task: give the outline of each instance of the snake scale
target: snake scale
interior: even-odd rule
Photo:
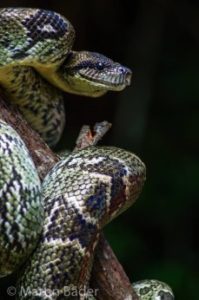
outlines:
[[[0,189],[0,277],[6,276],[22,268],[18,283],[18,299],[34,300],[89,299],[86,295],[71,295],[75,292],[88,287],[94,252],[101,229],[108,223],[134,203],[140,193],[145,180],[145,165],[136,155],[125,150],[113,147],[90,147],[74,152],[56,164],[41,183],[29,152],[21,138],[11,126],[0,119],[0,164],[1,168]],[[62,98],[62,91],[90,97],[98,97],[109,91],[120,91],[131,83],[131,70],[98,53],[86,51],[72,51],[75,33],[73,27],[69,21],[57,13],[41,9],[19,8],[0,8],[0,86],[10,101],[16,104],[26,119],[50,146],[54,146],[61,136],[65,122],[64,104]],[[135,283],[134,288],[142,300],[155,299],[174,299],[172,292],[166,284],[149,280]]]

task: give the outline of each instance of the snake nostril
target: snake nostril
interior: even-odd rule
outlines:
[[[129,68],[123,67],[122,66],[118,68],[118,69],[120,73],[121,74],[126,76],[127,77],[131,78],[132,74],[131,70]]]

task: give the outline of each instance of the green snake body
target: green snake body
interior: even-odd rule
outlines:
[[[135,291],[141,300],[173,300],[174,298],[173,292],[168,284],[165,283],[157,280],[142,280],[132,284],[133,287]]]
[[[0,187],[0,276],[5,276],[14,272],[23,266],[23,270],[18,283],[18,299],[29,300],[48,300],[72,299],[64,293],[76,288],[78,291],[88,285],[94,252],[101,229],[114,218],[132,205],[138,196],[145,180],[145,166],[137,156],[127,151],[112,147],[90,147],[73,153],[55,165],[46,177],[41,185],[36,169],[27,149],[19,135],[7,124],[0,120],[0,164],[1,168]],[[55,145],[60,137],[64,126],[65,118],[61,91],[92,97],[98,97],[110,90],[118,91],[123,89],[130,84],[131,76],[130,70],[100,54],[86,51],[74,52],[72,48],[74,37],[74,29],[68,20],[56,13],[39,9],[15,8],[0,9],[0,85],[10,100],[14,102],[35,130],[51,145]],[[143,293],[142,283],[135,285],[141,300],[159,299],[173,299],[172,292],[165,290],[159,284],[154,288],[153,282],[147,293],[148,280]]]
[[[0,272],[0,276],[5,276],[11,273],[21,264],[22,264],[35,246],[42,229],[44,211],[40,192],[41,186],[39,178],[32,160],[24,143],[19,137],[17,133],[9,125],[4,122],[0,121],[0,164],[1,168],[0,187]]]
[[[32,127],[37,131],[48,144],[52,146],[56,145],[60,138],[64,128],[65,122],[65,115],[64,106],[62,92],[55,87],[51,85],[41,77],[37,75],[35,71],[28,67],[20,66],[21,67],[16,66],[11,69],[7,69],[6,75],[6,82],[4,81],[3,87],[6,88],[5,92],[8,98],[16,104]],[[7,81],[8,77],[10,81]]]

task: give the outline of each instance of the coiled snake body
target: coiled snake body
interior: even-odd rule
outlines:
[[[92,264],[94,250],[97,243],[99,232],[107,223],[131,205],[139,195],[145,179],[145,166],[137,156],[127,151],[112,147],[105,147],[99,148],[91,147],[73,153],[67,158],[62,160],[49,172],[41,186],[34,164],[24,143],[14,129],[4,122],[0,120],[0,163],[1,167],[0,190],[0,276],[5,276],[15,271],[26,261],[26,265],[19,281],[19,299],[71,299],[65,295],[65,288],[80,288],[87,285]],[[50,145],[55,145],[60,137],[65,121],[61,90],[66,92],[95,97],[102,95],[109,90],[121,90],[130,84],[131,71],[100,54],[86,51],[75,52],[71,50],[74,37],[74,29],[68,20],[56,13],[39,9],[15,8],[0,9],[0,85],[11,101],[15,102],[24,116]],[[140,299],[153,299],[144,297]]]

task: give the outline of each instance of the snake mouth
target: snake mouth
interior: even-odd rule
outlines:
[[[131,83],[132,72],[127,68],[125,67],[121,67],[121,66],[116,69],[108,71],[100,72],[97,71],[93,69],[85,69],[79,70],[79,75],[83,78],[95,85],[101,87],[108,90],[119,91],[124,89],[125,87],[130,85]]]

